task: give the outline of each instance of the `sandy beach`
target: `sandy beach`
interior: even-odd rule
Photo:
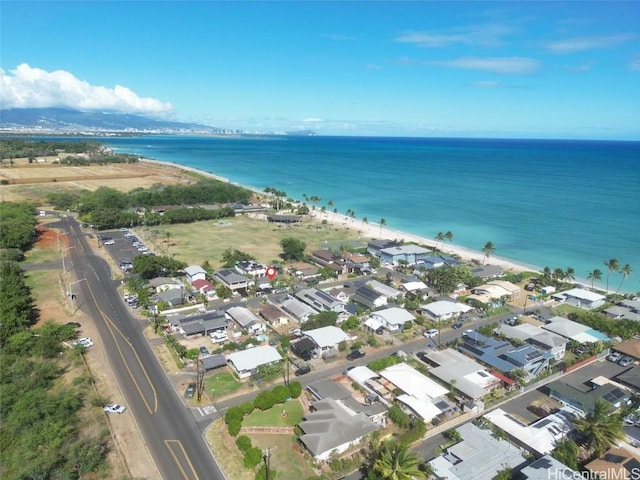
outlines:
[[[325,221],[333,226],[345,228],[359,232],[360,236],[367,239],[389,239],[422,245],[429,248],[436,247],[436,241],[393,229],[386,225],[381,227],[379,223],[364,223],[361,219],[351,218],[343,214],[325,211],[315,208],[312,212],[313,217],[319,222]],[[536,270],[524,265],[495,256],[485,259],[483,253],[452,244],[439,242],[437,248],[448,255],[456,255],[464,260],[501,266],[505,271],[519,272]],[[174,167],[228,183],[230,179],[184,165],[143,158],[140,161]],[[240,185],[259,194],[264,194],[264,192]]]

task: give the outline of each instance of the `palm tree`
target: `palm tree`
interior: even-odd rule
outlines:
[[[602,279],[602,271],[599,269],[594,269],[594,270],[588,273],[587,279],[591,279],[591,284],[592,290],[594,287],[594,281],[598,281]]]
[[[575,278],[575,272],[574,268],[570,267],[567,267],[566,271],[564,272],[563,281],[567,282],[571,282],[576,279]]]
[[[560,268],[556,268],[553,273],[553,276],[554,280],[559,281],[563,279],[565,274],[564,271]]]
[[[330,208],[334,207],[334,203],[333,200],[329,199],[331,200],[328,200],[327,205],[328,209],[332,209]]]
[[[384,225],[385,227],[387,223],[386,220],[387,219],[381,218],[379,222],[380,230],[380,238],[382,238],[382,229]]]
[[[625,279],[630,276],[633,270],[630,264],[625,264],[625,265],[619,268],[619,270],[622,275],[622,279],[618,288],[615,293],[618,293]]]
[[[495,252],[495,248],[494,244],[490,241],[488,241],[484,246],[482,250],[482,252],[484,255],[483,259],[483,263],[486,263],[490,256]]]
[[[453,236],[454,237],[453,233],[451,231],[447,231],[444,235],[444,240],[449,242],[450,244],[453,240]]]
[[[601,398],[597,398],[595,403],[593,412],[589,412],[585,417],[579,418],[574,421],[574,425],[577,431],[585,437],[585,445],[588,450],[599,456],[605,451],[619,441],[625,438],[625,434],[623,428],[623,422],[618,414],[614,414],[615,410],[612,404]]]
[[[366,216],[362,218],[361,230],[362,229],[364,228],[364,224],[368,224],[368,219]]]
[[[443,242],[445,239],[445,233],[439,231],[434,238],[436,243],[435,242],[434,250],[434,254],[437,249],[438,246],[438,242]]]
[[[382,480],[426,480],[426,476],[424,472],[419,469],[420,461],[416,454],[409,451],[409,445],[405,444],[395,444],[392,442],[385,442],[381,447],[372,469],[380,476],[376,477]]]
[[[604,262],[604,264],[607,268],[606,289],[607,293],[609,290],[609,277],[611,272],[617,272],[620,268],[618,259],[612,258],[607,261]]]

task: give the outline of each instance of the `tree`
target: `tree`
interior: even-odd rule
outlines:
[[[573,440],[566,438],[557,444],[551,453],[552,457],[553,457],[561,462],[565,465],[574,470],[578,470],[578,455],[579,451],[578,446]]]
[[[482,249],[482,253],[484,254],[483,263],[487,263],[486,262],[495,251],[495,247],[493,243],[489,240],[484,246]]]
[[[619,414],[614,413],[615,409],[612,404],[601,398],[597,398],[592,412],[588,412],[585,416],[575,420],[574,425],[577,431],[583,435],[585,447],[596,456],[599,456],[618,441],[625,438],[622,421]]]
[[[599,269],[594,269],[594,270],[588,273],[587,279],[591,279],[591,286],[593,289],[594,285],[594,281],[598,281],[602,279],[602,271]]]
[[[434,249],[434,253],[436,249],[437,251],[438,244],[439,242],[443,242],[445,239],[445,233],[439,231],[434,238],[436,243],[435,244]]]
[[[386,442],[382,444],[377,457],[373,465],[373,471],[379,475],[375,478],[381,479],[396,480],[421,480],[427,478],[424,472],[419,469],[420,461],[418,457],[415,453],[409,451],[409,445],[405,444],[398,444],[391,442]]]
[[[453,234],[451,231],[447,231],[444,235],[444,239],[449,242],[451,243],[453,240],[454,235]]]
[[[607,268],[606,286],[606,290],[608,293],[609,289],[609,279],[611,272],[618,272],[620,267],[618,259],[612,258],[604,262],[604,264]]]
[[[298,261],[304,259],[304,251],[306,248],[306,243],[301,240],[290,237],[281,240],[280,245],[283,251],[282,256],[283,259],[288,260]]]
[[[575,272],[574,268],[570,267],[566,267],[568,268],[564,271],[563,281],[567,282],[571,282],[576,279],[575,278]]]
[[[625,279],[631,275],[633,270],[632,269],[631,265],[627,263],[627,264],[623,265],[619,270],[622,275],[622,279],[618,288],[616,291],[617,294],[621,288],[623,284]]]
[[[382,238],[382,231],[383,227],[387,225],[386,219],[382,218],[381,218],[379,222],[380,230],[380,238]]]

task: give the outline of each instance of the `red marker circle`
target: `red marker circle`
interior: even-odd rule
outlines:
[[[266,275],[270,280],[274,278],[277,274],[277,270],[275,267],[271,266],[269,266],[266,270]]]

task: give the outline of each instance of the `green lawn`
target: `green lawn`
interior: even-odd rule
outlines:
[[[328,225],[322,225],[314,219],[306,216],[298,226],[287,227],[270,224],[266,220],[254,219],[242,215],[222,220],[223,226],[220,221],[207,221],[188,224],[164,225],[149,228],[148,232],[139,227],[135,230],[142,239],[159,254],[175,254],[175,258],[190,264],[200,264],[207,260],[215,268],[220,267],[222,254],[228,248],[236,249],[250,254],[262,263],[271,263],[278,260],[281,251],[280,242],[283,238],[291,237],[304,241],[307,246],[305,252],[309,253],[314,250],[347,243],[358,240],[358,232]],[[367,242],[366,237],[362,241]]]
[[[569,315],[571,313],[575,313],[584,312],[584,310],[578,307],[571,305],[565,304],[563,304],[558,306],[553,309],[553,313],[559,316],[563,316],[565,317]]]
[[[233,392],[240,388],[242,385],[230,372],[222,372],[205,378],[205,391],[209,394],[213,394],[214,399],[217,399]]]
[[[294,399],[281,405],[276,405],[270,409],[265,411],[255,410],[242,421],[242,426],[272,426],[276,427],[289,426],[294,426],[301,422],[303,415],[303,409],[299,400]],[[286,413],[286,416],[282,416],[283,409]]]
[[[277,472],[276,477],[277,480],[300,480],[314,478],[316,475],[314,471],[310,466],[309,461],[304,457],[298,444],[295,436],[272,434],[249,434],[253,445],[264,450],[268,448],[270,453],[270,469]]]

